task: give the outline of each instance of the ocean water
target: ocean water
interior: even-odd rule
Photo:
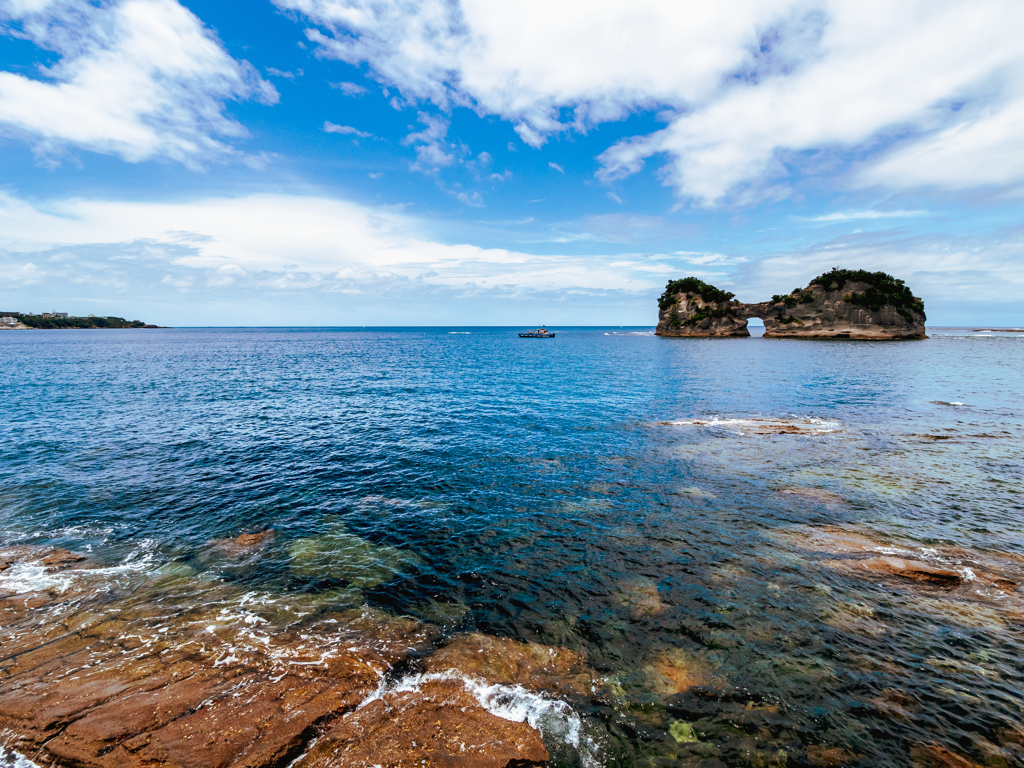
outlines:
[[[520,340],[511,328],[193,330],[0,332],[0,544],[51,544],[90,553],[115,571],[178,571],[279,595],[321,595],[435,623],[449,636],[467,630],[577,649],[608,685],[590,701],[545,702],[560,711],[556,765],[812,764],[909,767],[920,744],[937,744],[980,763],[1020,765],[1010,733],[1024,720],[1024,594],[1019,586],[991,587],[978,572],[1024,573],[1024,334],[929,328],[929,341],[880,343],[749,339],[661,339],[646,329],[565,328],[552,340]],[[883,553],[959,570],[966,584],[955,591],[855,570],[866,540]],[[269,528],[277,534],[262,558],[241,564],[214,555],[208,542]],[[35,589],[40,573],[4,573],[0,589]],[[688,675],[700,681],[694,689],[675,683]],[[769,751],[751,758],[752,739]]]

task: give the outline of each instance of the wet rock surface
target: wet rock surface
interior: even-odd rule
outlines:
[[[438,673],[453,669],[489,683],[517,684],[534,691],[547,690],[588,697],[601,682],[587,667],[585,658],[575,651],[491,636],[479,633],[470,633],[458,637],[424,661],[423,666],[427,672]]]
[[[244,533],[234,538],[218,539],[209,543],[212,549],[230,558],[237,558],[250,556],[257,553],[273,541],[275,537],[275,532],[272,528],[258,533]]]
[[[936,589],[953,603],[967,601],[990,604],[1004,622],[1021,623],[1024,618],[1024,599],[1019,586],[1024,583],[1024,560],[1015,555],[939,545],[927,546],[899,540],[887,540],[832,526],[818,528],[800,527],[772,534],[777,540],[820,555],[820,565],[834,571],[903,588],[915,586]],[[929,598],[925,597],[921,604],[926,605]]]
[[[139,573],[114,578],[77,553],[22,548],[0,552],[9,573],[31,573],[39,588],[29,591],[11,577],[0,584],[0,744],[43,764],[126,768],[130,766],[282,766],[298,759],[301,766],[463,766],[484,768],[543,764],[549,757],[538,732],[530,725],[494,715],[469,693],[461,677],[435,682],[416,690],[378,694],[387,675],[399,664],[431,650],[439,634],[433,626],[366,608],[345,611],[244,591],[232,585],[172,576],[154,579]],[[478,636],[455,641],[440,659],[427,658],[427,664],[540,687],[573,688],[588,674],[581,658],[571,651]],[[500,665],[488,668],[459,649],[487,645],[506,654]]]
[[[336,721],[306,754],[294,764],[296,768],[332,768],[336,766],[387,766],[397,768],[428,765],[483,768],[505,768],[509,766],[536,766],[545,764],[550,756],[537,731],[526,723],[503,720],[486,712],[459,680],[440,680],[427,683],[415,691],[388,693]]]

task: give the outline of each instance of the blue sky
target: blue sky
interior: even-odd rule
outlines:
[[[0,309],[125,315],[170,325],[654,324],[657,296],[668,279],[694,274],[752,301],[799,286],[831,266],[886,270],[904,279],[925,299],[931,324],[1023,324],[1024,50],[1018,40],[1024,9],[1016,0],[887,3],[880,0],[737,0],[724,4],[610,0],[588,4],[534,1],[260,0],[179,3],[175,0],[0,0],[0,154]]]

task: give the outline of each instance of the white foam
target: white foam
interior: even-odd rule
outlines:
[[[795,417],[778,419],[757,417],[739,418],[720,417],[716,416],[704,419],[688,419],[665,422],[674,426],[693,426],[723,429],[740,435],[773,433],[782,430],[793,429],[802,434],[827,434],[841,431],[842,425],[837,421],[809,417],[805,418]]]
[[[482,708],[500,718],[515,722],[526,722],[541,733],[545,739],[571,748],[584,768],[599,768],[601,764],[599,757],[600,749],[598,744],[584,733],[584,722],[568,703],[526,689],[519,685],[492,684],[454,670],[438,673],[414,674],[389,683],[383,679],[377,690],[360,703],[357,710],[380,698],[392,694],[419,691],[424,684],[437,681],[458,681],[475,697]]]
[[[9,751],[0,746],[0,768],[41,768],[36,764],[23,755],[15,751]]]
[[[54,573],[38,562],[34,562],[19,562],[14,564],[0,574],[0,591],[8,593],[19,594],[42,591],[53,590],[60,593],[65,591],[71,586],[72,580],[68,572]]]

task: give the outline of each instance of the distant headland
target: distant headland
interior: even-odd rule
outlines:
[[[0,311],[0,329],[90,329],[105,328],[116,329],[159,328],[159,326],[144,323],[138,320],[129,321],[119,317],[97,317],[91,314],[85,317],[72,316],[64,312],[54,312],[37,314],[6,311]]]
[[[926,338],[924,304],[902,281],[882,272],[834,268],[787,295],[775,295],[767,302],[745,304],[734,300],[734,294],[717,288],[693,277],[670,281],[659,300],[659,319],[656,334],[662,336],[693,337],[748,337],[747,320],[756,316],[765,322],[765,338],[857,339],[872,340]]]

